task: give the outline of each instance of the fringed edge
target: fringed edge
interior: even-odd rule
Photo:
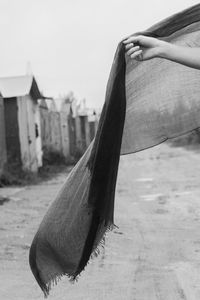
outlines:
[[[78,274],[76,274],[76,275],[63,272],[62,274],[59,274],[49,278],[49,281],[46,283],[40,284],[40,286],[44,294],[45,299],[46,298],[49,296],[50,290],[51,290],[53,286],[57,285],[57,284],[64,276],[68,277],[70,283],[73,284],[77,282],[81,276],[82,272],[85,271],[86,267],[90,264],[93,259],[97,258],[100,254],[102,249],[104,249],[105,245],[105,240],[107,233],[112,231],[117,228],[119,228],[118,226],[112,223],[110,223],[110,224],[106,226],[106,228],[105,232],[99,242],[94,248],[87,263],[82,271]]]
[[[91,254],[89,261],[94,258],[99,256],[100,252],[101,254],[101,249],[104,249],[105,245],[105,240],[107,233],[112,231],[117,228],[119,228],[118,226],[112,223],[110,223],[106,228],[105,232],[99,242],[95,247],[94,245],[94,248]]]
[[[73,274],[71,274],[63,272],[62,274],[58,274],[48,279],[50,280],[46,283],[44,283],[43,287],[41,287],[42,290],[44,294],[44,296],[46,299],[49,295],[52,288],[53,287],[57,285],[58,283],[62,278],[63,277],[68,277],[70,283],[75,283],[77,281],[76,277],[75,279]]]
[[[70,282],[73,283],[78,281],[81,276],[82,272],[85,271],[86,267],[91,263],[91,261],[99,256],[101,252],[101,250],[105,248],[105,240],[107,233],[112,231],[113,230],[120,227],[112,223],[108,224],[110,225],[105,226],[106,228],[105,232],[100,240],[96,246],[94,246],[94,247],[90,256],[90,257],[82,271],[79,273],[78,273],[75,275],[70,276]],[[68,275],[69,277],[69,274]]]

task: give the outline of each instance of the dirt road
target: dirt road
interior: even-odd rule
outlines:
[[[125,156],[121,158],[116,196],[115,213],[115,223],[120,227],[108,234],[106,240],[106,245],[99,257],[91,262],[76,284],[70,284],[66,278],[52,289],[49,299],[62,300],[73,300],[77,299],[92,300],[193,300],[200,300],[200,153],[185,150],[181,148],[172,148],[164,144],[159,146],[133,155]],[[43,296],[30,271],[28,263],[28,255],[30,243],[43,215],[65,180],[66,174],[63,173],[56,177],[39,185],[31,186],[22,189],[10,188],[0,189],[0,195],[10,195],[12,200],[0,206],[0,269],[0,300],[28,300],[43,299]]]

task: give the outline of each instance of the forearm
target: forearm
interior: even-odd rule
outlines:
[[[195,47],[195,48],[180,46],[168,43],[166,43],[162,48],[158,56],[163,58],[168,59],[175,62],[180,63],[189,67],[197,69],[200,69],[200,48]]]

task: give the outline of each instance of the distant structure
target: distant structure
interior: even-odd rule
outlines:
[[[37,100],[43,98],[41,94],[36,81],[33,75],[24,75],[26,76],[8,77],[0,78],[0,91],[3,97],[5,129],[5,135],[7,154],[7,161],[11,164],[21,164],[24,170],[28,170],[35,173],[42,164],[41,130],[40,129],[40,117],[38,104]],[[1,108],[1,115],[3,110]]]
[[[85,98],[78,103],[72,92],[67,95],[57,99],[44,97],[40,91],[34,76],[32,74],[30,66],[27,66],[27,74],[23,76],[9,77],[4,77],[0,78],[0,177],[3,173],[4,167],[6,163],[12,168],[22,167],[25,171],[37,172],[39,167],[44,163],[56,163],[57,158],[64,160],[69,163],[73,163],[82,156],[94,138],[97,130],[98,122],[98,113],[93,109],[87,108]],[[59,103],[60,109],[57,108]]]

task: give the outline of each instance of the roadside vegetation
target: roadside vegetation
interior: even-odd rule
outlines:
[[[44,156],[43,161],[43,166],[39,169],[37,173],[29,172],[31,171],[26,171],[22,169],[21,164],[15,163],[5,165],[3,172],[0,176],[0,187],[9,186],[16,186],[14,185],[20,186],[37,184],[42,181],[47,180],[55,176],[66,169],[67,173],[71,169],[78,159],[79,158],[74,158],[67,160],[59,153],[55,152],[51,152]]]

